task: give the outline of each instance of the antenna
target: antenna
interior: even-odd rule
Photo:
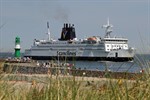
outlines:
[[[48,40],[51,40],[50,34],[51,36],[49,26],[49,22],[47,22],[47,27],[48,31],[47,35],[48,33]]]
[[[109,18],[107,18],[107,25],[109,26],[110,25],[109,22]]]
[[[106,38],[110,38],[110,34],[113,30],[112,29],[113,25],[110,24],[109,19],[108,17],[107,22],[107,24],[102,26],[102,28],[106,28],[105,32],[105,36]]]

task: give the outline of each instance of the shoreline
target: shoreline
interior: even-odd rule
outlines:
[[[56,75],[69,76],[67,75],[78,77],[87,77],[104,78],[108,78],[121,79],[119,78],[125,79],[134,80],[138,78],[143,78],[141,77],[147,73],[144,73],[144,71],[140,73],[141,72],[137,73],[121,72],[112,72],[108,70],[103,71],[99,70],[95,70],[81,69],[77,69],[69,66],[63,65],[65,66],[60,66],[56,65],[55,67],[50,66],[48,67],[41,67],[36,65],[36,63],[4,63],[3,68],[0,69],[2,69],[2,73],[9,74],[22,74],[33,75],[31,74],[40,75]]]

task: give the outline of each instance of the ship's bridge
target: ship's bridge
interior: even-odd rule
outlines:
[[[127,43],[128,41],[128,39],[122,38],[118,38],[114,37],[116,38],[105,38],[101,40],[104,42],[110,42],[113,43],[111,42],[123,43]]]
[[[128,42],[127,44],[128,40],[129,39],[121,38],[105,38],[103,39],[102,40],[102,41],[105,45],[105,51],[109,51],[107,52],[114,50],[118,50],[122,49],[127,50],[128,48]]]

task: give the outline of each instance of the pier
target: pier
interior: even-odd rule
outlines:
[[[144,72],[138,73],[121,72],[112,72],[108,70],[104,71],[98,70],[79,69],[76,69],[73,65],[65,64],[67,63],[62,64],[58,64],[53,62],[54,63],[49,63],[42,65],[38,63],[32,63],[34,62],[27,63],[23,62],[19,63],[14,62],[14,61],[10,63],[10,62],[6,61],[8,62],[4,63],[3,68],[3,73],[10,74],[29,74],[27,75],[36,74],[41,75],[45,74],[46,75],[55,75],[68,76],[91,77],[104,78],[108,78],[121,79],[119,78],[125,79],[129,79],[131,80],[138,79],[142,78],[143,74],[145,74]]]

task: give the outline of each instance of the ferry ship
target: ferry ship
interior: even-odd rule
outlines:
[[[135,53],[135,49],[133,47],[129,47],[128,44],[128,39],[120,37],[115,37],[111,36],[112,30],[113,25],[109,23],[109,18],[107,21],[107,24],[102,26],[104,28],[106,28],[104,38],[103,38],[99,36],[92,36],[85,39],[77,39],[76,36],[74,24],[70,25],[72,24],[65,23],[62,29],[61,36],[58,40],[55,40],[51,38],[50,30],[49,27],[49,23],[47,22],[48,35],[48,39],[43,40],[39,40],[35,39],[33,44],[30,49],[25,50],[24,58],[25,57],[29,57],[36,60],[72,60],[70,61],[77,60],[81,60],[100,61],[132,61],[134,57]]]

